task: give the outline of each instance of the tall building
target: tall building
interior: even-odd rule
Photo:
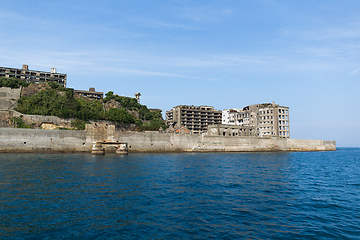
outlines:
[[[222,115],[222,124],[231,125],[248,126],[252,126],[256,131],[255,135],[261,137],[272,137],[272,136],[284,138],[290,138],[289,113],[289,107],[281,106],[274,103],[267,103],[251,105],[247,106],[242,109],[227,109],[223,110]]]
[[[171,110],[166,112],[166,121],[167,125],[177,128],[184,127],[194,134],[198,134],[203,132],[207,130],[207,126],[213,124],[221,124],[221,116],[222,112],[219,110],[217,110],[210,106],[198,106],[178,105]]]
[[[28,65],[23,65],[22,69],[10,68],[4,67],[0,67],[0,76],[6,77],[8,78],[12,77],[20,79],[22,79],[27,82],[36,83],[44,83],[50,81],[57,83],[65,87],[66,87],[67,75],[62,73],[58,73],[56,72],[56,68],[51,68],[50,72],[39,71],[35,70],[29,70]]]

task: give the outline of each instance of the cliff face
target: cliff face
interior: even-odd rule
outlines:
[[[118,109],[122,108],[122,105],[118,102],[113,99],[111,99],[111,100],[105,103],[104,106],[105,110],[107,111],[112,108],[118,108]]]
[[[124,107],[119,102],[114,100],[115,99],[111,99],[111,100],[105,103],[104,106],[105,110],[107,111],[112,108],[116,108],[120,109]],[[140,117],[140,115],[138,111],[134,110],[130,110],[125,108],[128,112],[136,118],[139,119]]]
[[[39,83],[37,84],[31,84],[28,86],[23,88],[21,94],[21,96],[27,96],[37,94],[39,91],[49,89],[51,88],[46,84],[44,83]]]

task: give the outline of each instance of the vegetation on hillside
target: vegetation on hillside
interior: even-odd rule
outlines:
[[[121,106],[127,110],[134,110],[138,112],[139,114],[139,119],[144,120],[149,120],[154,119],[161,118],[161,113],[157,112],[152,112],[144,105],[139,104],[135,98],[126,97],[122,96],[114,95],[112,91],[110,91],[104,95],[106,95],[106,96],[103,100],[104,103],[106,103],[113,99],[121,104]]]
[[[0,79],[0,87],[6,87],[15,88],[19,88],[21,86],[26,87],[30,84],[25,81],[24,80],[12,77],[13,78],[8,78],[1,76]]]
[[[31,126],[27,125],[24,123],[22,118],[20,117],[15,117],[11,118],[11,121],[15,128],[31,128]]]
[[[42,90],[36,94],[22,97],[18,100],[18,105],[16,110],[20,112],[25,114],[29,114],[49,116],[55,116],[63,118],[78,118],[84,120],[89,120],[81,118],[82,114],[80,110],[80,103],[74,98],[73,94],[73,90],[65,88],[55,83],[49,82],[50,89]]]
[[[122,96],[114,95],[115,94],[111,91],[110,91],[104,95],[106,96],[103,100],[104,103],[106,103],[113,99],[121,104],[121,106],[127,109],[131,110],[135,109],[139,109],[141,105],[139,104],[135,98],[126,97]]]
[[[136,124],[139,131],[152,130],[158,130],[161,128],[166,129],[167,127],[161,119],[161,113],[157,112],[152,112],[144,105],[139,104],[136,99],[114,95],[113,92],[108,92],[102,101],[80,98],[74,98],[74,94],[72,89],[67,89],[62,86],[52,82],[45,83],[50,87],[31,95],[25,96],[18,99],[18,105],[16,109],[18,111],[25,114],[29,114],[49,116],[56,116],[62,118],[75,118],[72,126],[80,130],[85,129],[85,123],[91,120],[108,120],[120,124],[129,123]],[[121,108],[111,108],[106,111],[103,104],[113,99],[121,104]],[[139,119],[133,115],[128,111],[135,111],[139,113]],[[150,124],[143,124],[142,120],[150,120]]]
[[[139,131],[155,131],[160,129],[161,126],[164,130],[169,127],[161,120],[162,116],[160,112],[152,112],[144,105],[139,104],[135,98],[131,98],[122,96],[114,95],[112,90],[105,94],[107,96],[102,100],[105,104],[113,99],[121,104],[123,110],[121,114],[118,108],[116,111],[119,117],[113,117],[111,121],[117,122],[116,119],[123,119],[123,121],[127,121],[129,123],[135,123],[138,127]],[[131,110],[139,112],[139,119],[137,119],[131,115],[126,117],[124,116],[125,110]],[[143,124],[141,120],[150,120],[150,124]],[[115,112],[115,110],[110,109],[108,112],[108,115],[110,111]]]

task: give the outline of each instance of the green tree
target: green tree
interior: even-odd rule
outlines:
[[[105,103],[113,99],[121,104],[121,106],[127,109],[132,110],[137,110],[139,109],[141,105],[139,104],[135,98],[126,97],[122,96],[113,95],[113,93],[114,92],[110,91],[104,95],[106,95],[106,96],[103,100],[104,104]]]
[[[119,109],[115,108],[110,108],[106,113],[107,116],[109,120],[110,120],[117,123],[135,123],[135,119],[133,115],[129,114],[124,108]]]
[[[26,87],[31,83],[28,83],[21,79],[15,78],[14,77],[8,78],[1,76],[0,79],[0,87],[6,87],[15,88],[19,88],[21,86]]]
[[[87,120],[93,119],[94,120],[99,120],[104,119],[106,118],[103,107],[102,102],[97,100],[86,100],[81,98],[77,98],[77,100],[80,106],[77,117],[80,119]]]
[[[14,125],[14,127],[19,128],[32,128],[28,125],[27,125],[24,123],[22,118],[20,117],[13,117],[11,120]]]

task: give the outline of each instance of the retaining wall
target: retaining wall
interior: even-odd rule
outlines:
[[[0,87],[0,110],[7,110],[16,107],[17,103],[17,99],[20,98],[21,90],[21,88],[14,88],[14,89],[7,87]]]
[[[209,151],[232,152],[273,151],[323,151],[336,150],[335,141],[311,140],[304,140],[277,138],[237,137],[210,136],[202,135],[187,135],[170,133],[152,132],[129,132],[115,131],[112,125],[105,129],[87,129],[87,131],[65,130],[27,129],[0,128],[0,152],[90,152],[93,143],[97,141],[128,142],[129,152],[205,152]],[[115,152],[115,145],[108,144],[104,145],[107,152]]]
[[[4,128],[0,128],[0,152],[87,152],[91,150],[92,143],[86,143],[86,131],[66,130],[55,130],[33,129],[24,129]]]

